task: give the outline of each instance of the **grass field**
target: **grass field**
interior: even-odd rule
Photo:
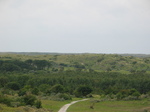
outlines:
[[[68,111],[66,112],[150,112],[150,102],[147,100],[140,100],[136,101],[107,101],[95,103],[93,107],[95,108],[93,109],[90,108],[90,106],[94,103],[91,101],[87,101],[79,102],[69,107]]]
[[[42,100],[42,107],[48,109],[52,110],[54,112],[58,112],[58,111],[62,106],[71,102],[72,101],[58,101],[46,100]]]
[[[42,107],[44,108],[39,111],[42,112],[50,112],[48,111],[52,112],[50,111],[54,112],[58,112],[59,109],[66,104],[67,104],[73,101],[80,100],[80,98],[73,98],[73,100],[65,101],[60,101],[46,100],[41,100],[42,102]],[[28,108],[28,106],[14,107],[9,107],[3,104],[0,104],[0,112],[34,112],[38,109],[33,108],[29,106]],[[43,110],[46,109],[48,110]]]
[[[94,103],[94,106],[93,104],[93,100],[87,100],[89,101],[84,101],[76,103],[70,106],[67,112],[150,112],[150,101],[148,100],[144,100],[126,101],[105,101]],[[45,108],[39,112],[47,112],[51,111],[54,112],[58,112],[58,111],[62,106],[71,102],[73,102],[71,101],[58,101],[46,100],[42,100],[42,107]],[[6,105],[0,104],[0,112],[26,112],[26,110],[29,110],[31,112],[35,112],[35,109],[30,107],[19,107],[15,108],[11,107],[7,107]],[[92,109],[90,107],[92,104],[94,109]],[[74,102],[76,100],[81,100],[79,99],[73,99]],[[46,109],[47,109],[50,111],[43,110]]]

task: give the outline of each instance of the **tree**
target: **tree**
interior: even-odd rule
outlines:
[[[23,96],[24,95],[31,90],[31,86],[30,85],[26,85],[26,86],[23,87],[25,88],[21,88],[18,93],[19,96]]]
[[[35,66],[36,66],[38,70],[42,70],[46,68],[46,67],[49,68],[50,67],[50,63],[48,61],[44,60],[34,60],[33,62]]]
[[[75,94],[78,98],[79,97],[85,96],[91,93],[92,91],[92,89],[90,87],[86,86],[80,86],[75,90]]]
[[[35,96],[28,94],[30,95],[25,95],[23,98],[23,100],[25,104],[25,105],[29,105],[33,106],[35,104],[36,98]]]
[[[14,90],[19,90],[20,88],[20,84],[16,82],[11,82],[7,84],[7,87]]]
[[[35,108],[42,108],[42,102],[39,100],[37,100],[34,105],[37,107]]]
[[[0,86],[4,87],[8,82],[8,78],[3,76],[4,77],[0,77]]]
[[[39,94],[39,89],[37,88],[33,88],[35,89],[32,89],[31,93],[32,91],[32,94],[37,95]]]
[[[39,86],[39,90],[42,92],[46,92],[50,87],[50,85],[46,84],[42,84]]]
[[[65,90],[63,86],[59,84],[57,84],[53,86],[48,92],[49,93],[64,93]]]
[[[6,72],[11,71],[9,72],[16,71],[20,71],[21,68],[18,66],[14,64],[10,63],[4,63],[1,68],[3,71],[8,71]]]

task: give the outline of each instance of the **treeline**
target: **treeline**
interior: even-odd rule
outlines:
[[[42,104],[40,100],[37,96],[44,97],[50,97],[51,100],[71,100],[73,96],[74,97],[92,97],[92,94],[97,94],[103,96],[103,95],[107,97],[108,96],[112,99],[123,100],[121,99],[135,100],[140,99],[138,98],[144,94],[146,95],[150,95],[150,74],[144,73],[140,73],[124,74],[117,72],[99,72],[91,71],[87,72],[83,71],[73,71],[75,70],[69,71],[51,72],[44,70],[38,70],[36,71],[27,73],[17,72],[6,72],[0,73],[0,103],[3,103],[8,105],[9,106],[22,106],[27,105],[36,106],[37,108],[41,108]],[[9,97],[12,96],[14,97]]]
[[[23,88],[28,85],[29,86],[32,88],[37,88],[43,92],[44,92],[48,91],[51,87],[57,84],[59,84],[63,86],[66,93],[73,94],[74,94],[74,90],[80,86],[83,85],[90,87],[93,91],[93,93],[98,94],[115,94],[122,90],[135,89],[141,93],[142,94],[144,94],[150,92],[150,74],[143,73],[137,74],[139,73],[129,74],[124,74],[113,72],[85,72],[69,71],[53,73],[49,73],[45,71],[35,71],[37,72],[25,74],[19,73],[10,74],[10,73],[1,74],[0,77],[0,87],[7,87],[14,90],[19,90]],[[42,90],[42,88],[45,88],[45,90]]]
[[[78,63],[80,62],[74,62],[74,65],[71,65],[63,63],[59,63],[59,64],[53,61],[41,60],[36,60],[28,59],[24,61],[11,59],[12,60],[0,60],[0,87],[6,87],[10,88],[15,87],[14,90],[19,90],[25,86],[28,85],[32,87],[30,88],[38,88],[40,91],[40,87],[43,87],[43,85],[49,85],[49,88],[46,88],[45,91],[51,87],[57,84],[64,86],[66,92],[70,94],[74,94],[74,90],[78,87],[82,85],[85,85],[92,88],[93,89],[93,93],[100,94],[115,94],[121,90],[126,89],[133,89],[133,88],[140,92],[141,94],[146,93],[150,91],[150,78],[149,80],[150,75],[143,70],[139,71],[135,70],[130,71],[130,73],[126,74],[115,72],[97,72],[93,69],[89,69],[83,64]],[[67,67],[71,67],[75,69],[71,69],[73,70],[66,69]],[[18,86],[13,86],[15,82]],[[99,62],[101,61],[103,60],[99,60]],[[145,61],[148,62],[148,60]],[[133,63],[136,64],[136,62]]]
[[[52,64],[52,63],[45,60],[32,60],[30,59],[25,61],[17,60],[0,60],[0,71],[5,72],[3,71],[7,72],[20,71],[38,70],[42,70],[49,69]]]
[[[37,60],[28,59],[24,61],[20,60],[12,59],[10,60],[0,60],[0,72],[15,72],[13,71],[20,72],[25,72],[41,70],[45,70],[53,72],[63,71],[68,70],[87,71],[108,71],[106,72],[113,71],[121,71],[121,70],[133,73],[144,73],[150,70],[150,66],[149,63],[150,61],[147,60],[147,65],[142,64],[138,64],[137,61],[132,62],[133,65],[130,65],[130,67],[126,66],[122,64],[123,65],[116,65],[122,61],[119,62],[115,61],[111,62],[103,61],[105,62],[101,61],[104,59],[98,59],[96,63],[97,63],[97,66],[93,65],[94,67],[90,66],[93,64],[87,64],[79,62],[79,60],[74,62],[68,63],[61,63],[53,61],[43,60]],[[99,67],[98,63],[104,64],[102,65],[104,66],[100,65],[101,69],[102,70],[97,70],[98,65]],[[95,61],[91,62],[94,63],[94,62]]]

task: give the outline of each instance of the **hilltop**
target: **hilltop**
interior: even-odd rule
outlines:
[[[75,69],[86,70],[105,71],[125,71],[132,72],[139,71],[141,72],[150,71],[150,55],[142,54],[92,54],[84,53],[79,54],[69,53],[71,54],[65,53],[48,53],[30,52],[9,52],[7,53],[0,53],[0,60],[18,60],[25,61],[30,59],[33,60],[44,60],[50,63],[51,63],[51,68],[67,70],[71,70]]]

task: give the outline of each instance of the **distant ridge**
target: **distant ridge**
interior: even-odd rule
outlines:
[[[143,58],[150,57],[150,54],[120,54],[118,55],[125,56],[130,56]]]
[[[94,53],[64,53],[50,52],[0,52],[0,54],[14,54],[27,55],[71,55],[76,54],[74,55],[81,54],[96,54]]]
[[[72,55],[85,54],[106,54],[107,56],[107,53],[64,53],[50,52],[0,52],[0,54],[14,54],[27,55]],[[150,54],[127,54],[129,53],[124,54],[120,54],[114,53],[115,54],[123,56],[131,56],[135,57],[144,58],[150,57]]]

